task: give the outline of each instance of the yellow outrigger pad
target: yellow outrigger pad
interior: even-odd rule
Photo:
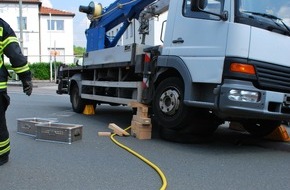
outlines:
[[[286,127],[283,125],[281,125],[275,129],[272,133],[264,137],[267,139],[270,140],[278,141],[289,142],[290,140],[290,138],[287,131]]]
[[[94,115],[95,114],[95,110],[93,105],[86,105],[84,110],[83,113],[83,114],[88,115]]]

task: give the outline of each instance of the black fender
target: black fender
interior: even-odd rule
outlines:
[[[170,68],[172,68],[177,71],[182,78],[185,86],[184,87],[184,100],[190,100],[192,96],[192,78],[188,69],[186,65],[182,59],[180,57],[176,56],[159,56],[157,62],[157,66],[160,70],[160,72],[165,72]],[[155,81],[158,77],[161,73],[157,73]]]
[[[79,89],[80,89],[79,92],[79,96],[81,96],[82,82],[82,78],[83,80],[82,74],[78,73],[76,74],[75,74],[70,78],[68,88],[68,94],[71,95],[71,89],[72,85],[77,84]]]

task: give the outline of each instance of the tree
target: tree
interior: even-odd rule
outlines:
[[[77,57],[81,57],[86,51],[86,49],[82,47],[76,46],[74,46],[74,55]]]

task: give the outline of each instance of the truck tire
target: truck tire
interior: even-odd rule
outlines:
[[[72,104],[72,108],[74,112],[78,113],[82,113],[84,109],[86,104],[84,99],[82,99],[79,95],[79,89],[77,85],[73,85],[72,89],[71,87],[70,99]]]
[[[155,95],[153,102],[153,118],[156,122],[160,128],[160,134],[161,138],[168,140],[176,141],[176,139],[182,139],[188,141],[187,137],[198,137],[205,138],[213,133],[218,127],[222,122],[212,113],[205,109],[201,109],[188,107],[183,103],[184,98],[184,94],[183,83],[180,78],[174,77],[170,77],[161,82],[158,86],[156,90]]]
[[[280,121],[275,121],[264,120],[260,121],[248,121],[242,122],[243,126],[244,127],[246,131],[255,136],[262,137],[263,137],[270,134],[271,133],[278,127],[279,127],[281,123]]]
[[[175,77],[171,77],[164,80],[157,86],[153,103],[153,111],[154,117],[159,125],[163,128],[174,129],[176,130],[184,128],[187,124],[189,119],[189,108],[183,104],[184,94],[183,83],[180,78]]]

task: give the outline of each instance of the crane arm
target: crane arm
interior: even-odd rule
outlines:
[[[132,19],[139,19],[140,14],[148,5],[161,1],[151,0],[117,0],[106,8],[102,8],[101,4],[96,4],[92,2],[87,6],[80,6],[78,11],[82,12],[87,13],[88,17],[91,21],[90,27],[86,30],[87,44],[87,51],[92,51],[112,47],[116,46],[119,40],[126,30],[130,24]],[[119,30],[113,38],[106,37],[106,32],[107,32],[121,23],[124,23]],[[167,2],[167,6],[169,1],[170,0],[161,0],[163,9],[156,5],[151,5],[151,12],[153,10],[157,10],[156,14],[159,14],[160,10],[164,10],[164,2]],[[149,14],[146,14],[148,18]]]

